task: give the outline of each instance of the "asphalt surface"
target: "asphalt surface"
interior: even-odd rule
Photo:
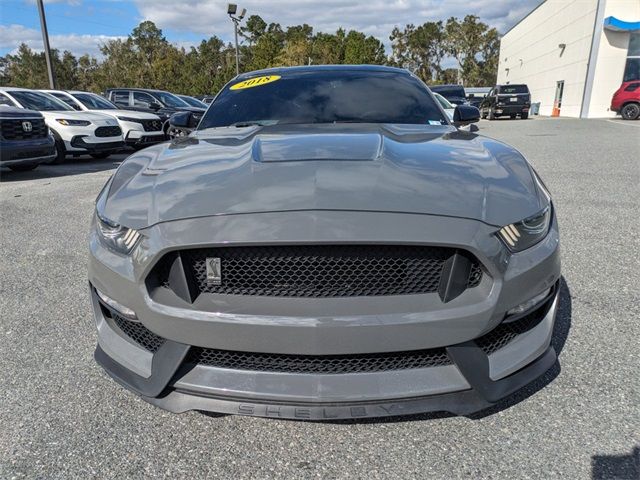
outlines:
[[[229,478],[383,478],[640,478],[640,376],[639,372],[640,304],[640,122],[535,118],[527,121],[480,122],[481,133],[509,142],[521,150],[541,174],[553,194],[561,229],[564,280],[561,307],[553,340],[560,362],[541,380],[503,404],[475,418],[429,415],[364,422],[312,423],[197,413],[169,414],[142,401],[110,380],[92,360],[95,338],[87,292],[86,265],[88,227],[96,195],[123,155],[100,161],[82,159],[59,166],[44,166],[26,174],[0,170],[0,327],[0,478],[224,477]]]

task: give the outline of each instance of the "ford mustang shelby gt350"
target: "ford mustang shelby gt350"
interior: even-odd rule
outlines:
[[[452,123],[423,83],[406,70],[369,66],[329,66],[274,69],[238,75],[218,94],[193,134],[134,154],[123,162],[98,196],[90,237],[89,290],[99,335],[95,359],[113,379],[153,404],[173,412],[195,410],[301,419],[328,419],[407,414],[437,410],[466,415],[486,408],[540,377],[557,359],[550,342],[557,308],[560,270],[558,226],[549,193],[533,168],[515,148],[477,134],[470,127],[480,114],[474,106],[457,106]]]

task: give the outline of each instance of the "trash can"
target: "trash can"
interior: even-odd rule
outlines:
[[[530,107],[530,114],[533,115],[538,115],[539,113],[540,106],[540,102],[535,102],[537,103],[532,103]]]

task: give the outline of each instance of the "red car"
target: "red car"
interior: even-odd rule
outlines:
[[[624,120],[634,120],[640,117],[640,80],[635,80],[633,81],[623,82],[619,89],[613,94],[611,105],[611,110],[621,115]]]

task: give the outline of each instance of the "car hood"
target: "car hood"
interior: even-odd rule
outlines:
[[[518,221],[539,211],[543,206],[531,168],[515,149],[494,140],[448,126],[416,126],[361,124],[333,124],[211,129],[197,132],[180,141],[148,148],[132,156],[119,167],[109,187],[104,212],[107,217],[132,228],[142,228],[161,222],[201,216],[299,210],[337,210],[397,212],[471,218],[498,226]]]
[[[137,119],[142,120],[159,120],[158,116],[154,114],[143,112],[133,111],[129,110],[111,109],[99,109],[91,111],[102,114],[107,115],[114,118],[121,117],[125,117]]]
[[[181,112],[188,111],[194,113],[203,113],[207,110],[203,108],[202,108],[187,106],[183,107],[166,107],[162,110],[166,110],[168,112]]]
[[[3,105],[0,105],[0,117],[7,119],[12,118],[10,119],[30,118],[28,119],[38,118],[42,118],[41,112]]]
[[[117,121],[115,121],[113,117],[105,114],[83,111],[40,111],[46,120],[66,119],[79,120],[85,120],[90,121],[96,125],[117,125]]]

